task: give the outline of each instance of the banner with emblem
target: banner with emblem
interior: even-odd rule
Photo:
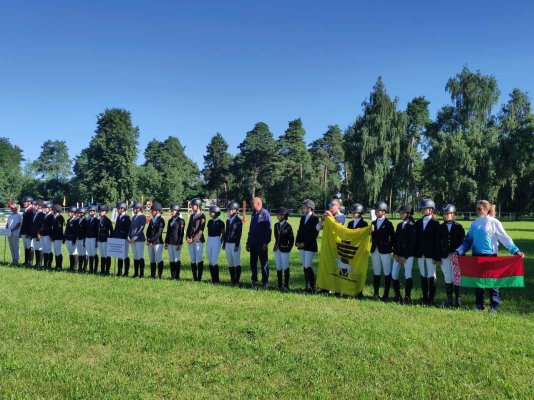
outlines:
[[[317,280],[317,287],[337,293],[353,296],[355,296],[362,292],[366,282],[371,243],[370,244],[371,226],[359,229],[350,229],[343,226],[338,223],[331,217],[327,217],[324,222]]]

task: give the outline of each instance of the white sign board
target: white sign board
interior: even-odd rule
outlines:
[[[126,245],[126,239],[112,238],[108,238],[107,241],[107,247],[106,256],[109,257],[114,257],[121,258],[121,259],[125,257]]]
[[[0,228],[0,236],[10,236],[11,234],[11,229],[7,228]]]

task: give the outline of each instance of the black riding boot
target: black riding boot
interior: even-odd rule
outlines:
[[[128,277],[130,265],[130,260],[128,256],[126,259],[125,257],[124,267],[125,265],[124,275],[122,276],[127,277]]]
[[[433,305],[435,301],[436,287],[436,278],[434,277],[430,277],[429,279],[428,277],[429,286],[429,290],[428,288],[429,294],[429,304],[432,305]]]
[[[400,291],[400,283],[398,279],[392,279],[392,284],[395,296],[393,300],[393,301],[398,302],[402,301],[402,299]]]
[[[445,289],[447,298],[446,305],[448,307],[452,307],[453,305],[453,285],[451,284],[445,284]]]
[[[284,288],[285,290],[289,290],[289,286],[290,270],[289,268],[288,268],[284,270]]]
[[[421,281],[422,299],[422,303],[423,305],[427,305],[429,300],[428,295],[428,278],[424,277],[421,277]]]
[[[39,270],[41,269],[42,262],[41,255],[42,254],[41,251],[37,250],[34,251],[35,257],[35,262],[36,260],[35,268]]]
[[[461,286],[456,286],[455,284],[454,288],[455,302],[454,306],[458,308],[461,307],[462,303],[461,294]]]
[[[215,283],[215,275],[214,266],[210,265],[209,266],[209,270],[212,284],[213,283]]]
[[[133,278],[137,278],[139,275],[139,260],[134,259],[134,273]]]
[[[99,259],[98,255],[95,255],[94,258],[94,274],[97,274],[98,273]]]
[[[155,279],[156,277],[156,264],[155,262],[151,262],[150,264],[151,276],[150,274],[151,279]]]
[[[229,271],[231,279],[231,284],[234,285],[236,284],[236,268],[234,267],[229,267]]]
[[[202,261],[198,263],[198,280],[199,282],[202,281],[203,270],[204,268],[204,264]]]
[[[61,255],[57,256],[56,255],[55,261],[56,259],[56,270],[61,271],[62,271],[62,266],[63,256]]]
[[[145,261],[144,258],[141,258],[139,261],[139,268],[140,270],[139,277],[142,278],[144,277]]]
[[[120,277],[122,276],[122,272],[124,261],[123,259],[118,259],[117,264],[117,276]]]
[[[101,269],[100,273],[101,275],[105,275],[106,273],[106,259],[105,257],[101,257],[100,260],[101,265]]]
[[[281,270],[277,270],[277,271],[278,288],[281,292],[283,288],[283,271]]]
[[[162,277],[162,275],[164,267],[164,262],[162,261],[161,260],[158,264],[158,279],[161,279]]]
[[[191,266],[192,274],[194,282],[198,280],[198,273],[197,264],[192,263]]]
[[[374,300],[378,300],[380,299],[379,294],[379,289],[380,285],[381,275],[374,275],[373,278],[373,298]]]
[[[236,285],[239,285],[240,281],[241,271],[241,266],[237,266],[236,269]]]
[[[89,256],[89,272],[90,274],[94,273],[94,258],[93,256]]]

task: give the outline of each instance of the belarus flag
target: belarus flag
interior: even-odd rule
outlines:
[[[459,256],[451,253],[451,259],[453,267],[453,281],[454,285],[465,287],[486,288],[517,287],[524,287],[524,268],[523,259],[519,256],[486,257],[472,256]]]

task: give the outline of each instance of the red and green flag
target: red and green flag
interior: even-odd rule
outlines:
[[[454,284],[463,287],[486,288],[517,287],[524,287],[524,266],[522,257],[518,256],[487,257],[471,256],[458,256],[453,254],[451,257],[453,268],[453,278]]]

